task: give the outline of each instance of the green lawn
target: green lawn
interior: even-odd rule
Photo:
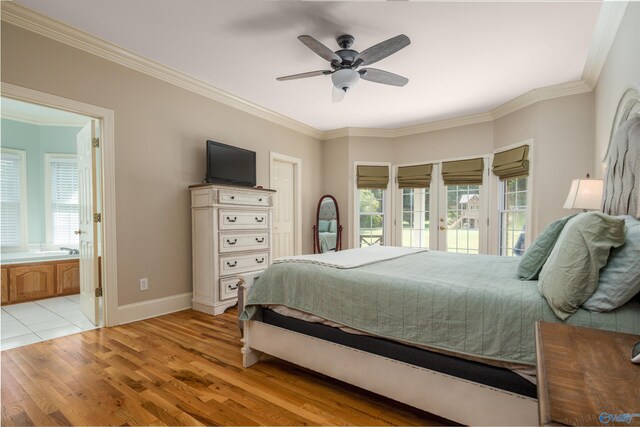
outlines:
[[[479,230],[457,229],[459,230],[447,230],[447,239],[449,251],[454,252],[458,251],[465,252],[469,250],[474,253],[478,253],[479,243]],[[370,245],[371,243],[376,244],[379,238],[382,234],[382,228],[375,229],[361,229],[361,241]],[[402,246],[414,246],[418,247],[417,240],[420,237],[418,233],[409,229],[403,229],[402,238]],[[427,230],[422,236],[422,247],[428,247],[429,237],[429,233]],[[410,241],[413,233],[414,241]]]

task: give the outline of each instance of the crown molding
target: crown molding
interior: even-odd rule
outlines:
[[[621,22],[625,14],[628,3],[627,1],[604,0],[602,4],[600,13],[597,20],[584,68],[582,78],[592,89],[594,88],[607,58],[609,52],[619,28]]]
[[[498,119],[502,117],[541,101],[584,93],[592,91],[592,87],[582,80],[578,81],[561,84],[549,86],[532,90],[491,110],[490,114],[493,120]]]
[[[455,118],[390,129],[370,128],[343,128],[327,131],[322,131],[238,97],[192,77],[77,29],[12,2],[2,1],[2,21],[9,23],[151,76],[245,112],[320,140],[328,140],[343,137],[368,137],[395,138],[492,121],[541,101],[588,92],[593,89],[626,9],[627,2],[607,0],[603,4],[583,73],[583,80],[535,89],[517,97],[487,112]]]
[[[2,15],[1,19],[6,22],[116,63],[143,73],[232,107],[309,136],[319,139],[323,138],[323,132],[312,127],[243,99],[164,65],[82,31],[13,2],[2,1],[1,6]]]

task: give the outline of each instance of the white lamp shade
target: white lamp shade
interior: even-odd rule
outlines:
[[[600,209],[603,190],[603,180],[595,179],[573,179],[569,193],[564,205],[564,209],[575,209],[596,210]]]

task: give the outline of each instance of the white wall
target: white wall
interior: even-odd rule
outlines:
[[[608,147],[612,125],[617,105],[626,88],[633,83],[640,84],[640,2],[629,2],[627,9],[594,90],[595,96],[594,104],[595,120],[595,144],[594,165],[593,169],[598,177],[602,177],[603,173],[602,166],[602,161]]]

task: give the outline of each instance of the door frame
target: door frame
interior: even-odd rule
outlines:
[[[102,177],[101,181],[102,189],[101,193],[102,201],[102,225],[101,229],[102,239],[102,276],[103,298],[103,319],[105,327],[118,325],[117,312],[118,305],[117,290],[117,256],[116,233],[116,204],[115,181],[115,151],[114,147],[115,137],[114,111],[100,107],[3,82],[2,82],[1,95],[6,97],[67,111],[90,117],[101,121],[101,155]]]
[[[302,255],[302,178],[302,159],[272,151],[270,151],[269,172],[269,186],[272,187],[274,179],[273,174],[274,169],[273,166],[274,161],[288,163],[293,165],[294,193],[295,200],[293,204],[294,208],[294,255]]]

